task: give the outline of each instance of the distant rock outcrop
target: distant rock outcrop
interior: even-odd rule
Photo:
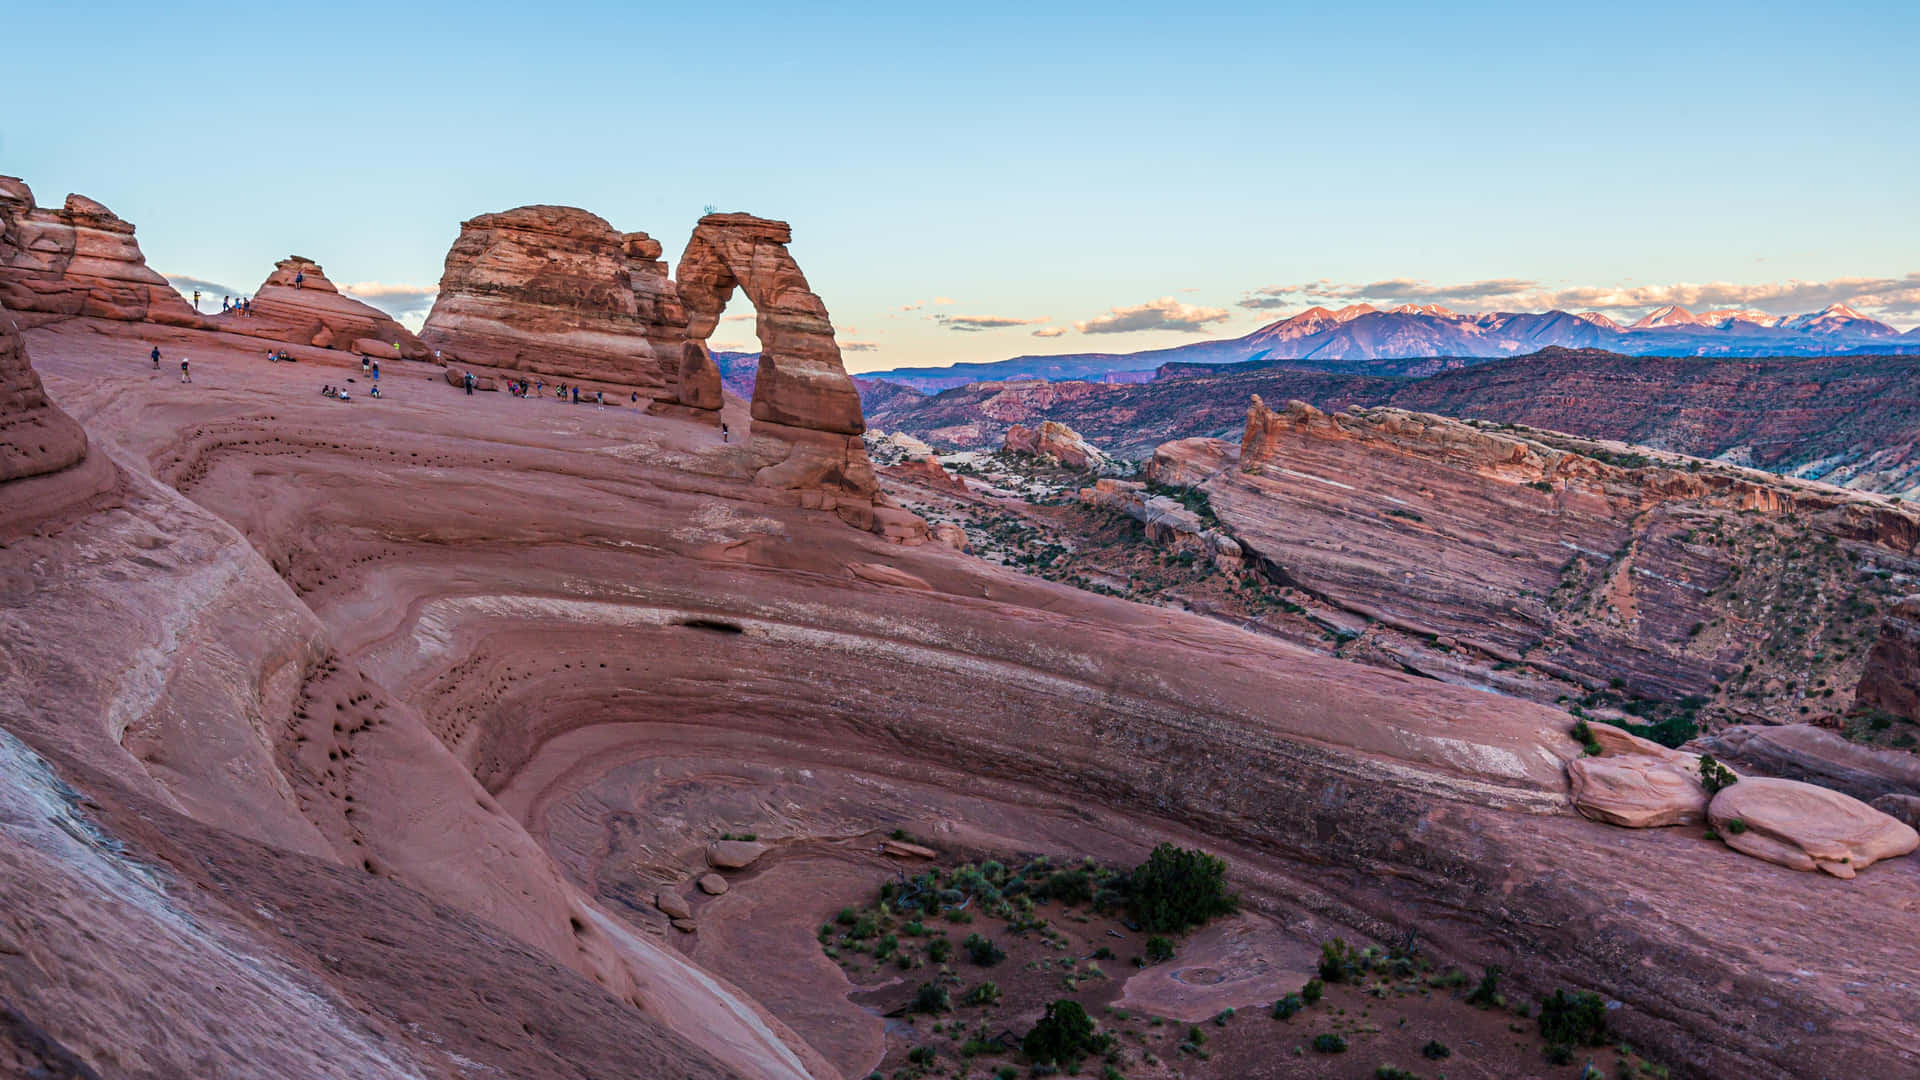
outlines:
[[[1920,724],[1920,595],[1906,597],[1894,605],[1883,621],[1878,638],[1869,656],[1855,696],[1856,709],[1876,710]]]
[[[1051,458],[1066,468],[1092,470],[1111,462],[1111,458],[1067,425],[1052,421],[1043,421],[1037,430],[1016,424],[1008,430],[1002,447],[1006,451]]]
[[[1209,525],[1198,513],[1169,496],[1150,494],[1144,483],[1102,477],[1091,487],[1080,489],[1079,498],[1085,504],[1119,512],[1142,523],[1147,540],[1178,553],[1187,553],[1208,560],[1222,570],[1237,571],[1243,566],[1243,549],[1230,535]]]
[[[278,341],[348,351],[364,351],[377,358],[431,359],[431,350],[412,333],[385,312],[339,292],[318,263],[297,255],[282,259],[253,296],[251,316],[229,311],[216,320],[221,330]]]
[[[438,295],[419,337],[446,361],[621,385],[656,398],[666,390],[665,365],[679,363],[678,355],[658,356],[652,339],[672,341],[674,304],[656,302],[643,320],[631,268],[659,250],[640,234],[623,235],[597,215],[572,207],[533,205],[466,220],[446,259]],[[658,282],[645,282],[643,287],[657,291]]]
[[[23,325],[37,325],[62,318],[80,316],[201,328],[208,324],[159,274],[148,267],[134,236],[135,228],[98,202],[79,195],[69,195],[63,209],[36,208],[31,190],[19,178],[0,176],[0,303],[17,315]]]
[[[1814,783],[1868,802],[1886,794],[1920,794],[1920,756],[1897,750],[1878,750],[1852,742],[1838,732],[1806,724],[1732,725],[1689,744],[1754,774]]]

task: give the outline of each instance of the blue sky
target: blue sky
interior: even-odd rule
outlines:
[[[1312,302],[1435,300],[1458,308],[1593,307],[1631,316],[1662,301],[1795,312],[1849,299],[1904,328],[1920,321],[1919,81],[1910,64],[1920,5],[1382,5],[1051,9],[1034,4],[935,17],[853,7],[804,16],[788,5],[505,4],[352,4],[183,9],[157,5],[8,5],[9,98],[0,118],[0,172],[24,176],[44,205],[79,190],[135,222],[149,262],[161,271],[251,290],[289,252],[317,258],[338,283],[381,282],[392,305],[433,285],[462,218],[535,201],[577,205],[662,239],[671,258],[707,205],[791,220],[796,256],[833,314],[852,369],[999,359],[1025,352],[1130,351],[1244,332]],[[726,322],[715,340],[750,345],[751,321]]]

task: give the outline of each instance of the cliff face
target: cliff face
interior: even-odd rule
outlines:
[[[0,301],[25,325],[37,325],[53,319],[78,316],[189,327],[207,325],[158,273],[148,268],[135,238],[134,227],[94,200],[71,194],[59,210],[35,207],[32,191],[19,178],[0,176]]]
[[[102,455],[90,455],[87,435],[77,422],[47,398],[41,380],[31,364],[14,319],[5,307],[0,306],[0,542],[32,530],[46,519],[106,494],[117,482],[117,469]]]
[[[566,379],[584,379],[630,387],[650,396],[660,396],[668,386],[664,367],[678,358],[658,356],[648,334],[660,335],[671,315],[657,308],[642,319],[630,268],[628,238],[596,215],[575,208],[539,205],[482,215],[462,223],[460,235],[448,253],[438,296],[419,337],[446,360]]]
[[[296,255],[280,261],[253,296],[253,314],[247,317],[234,310],[215,319],[221,330],[283,342],[359,352],[378,358],[429,359],[432,350],[385,312],[340,293],[318,263]]]
[[[1920,724],[1920,596],[1908,596],[1893,605],[1886,615],[1855,694],[1857,708],[1882,712]]]
[[[1920,570],[1920,515],[1883,500],[1749,470],[1533,430],[1480,425],[1388,408],[1327,414],[1298,401],[1274,412],[1256,397],[1249,408],[1237,463],[1221,469],[1216,441],[1190,440],[1163,445],[1150,467],[1156,479],[1201,487],[1221,521],[1267,574],[1380,624],[1599,690],[1618,678],[1623,695],[1670,702],[1696,696],[1732,716],[1783,719],[1843,713],[1861,671],[1874,610],[1888,587],[1879,569]]]

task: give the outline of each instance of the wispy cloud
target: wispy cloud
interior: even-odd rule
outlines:
[[[165,278],[172,287],[184,296],[190,297],[195,290],[199,290],[204,297],[238,296],[247,294],[228,285],[186,274],[164,274]]]
[[[1198,333],[1209,324],[1228,321],[1233,315],[1226,309],[1186,305],[1169,296],[1130,307],[1112,307],[1109,314],[1074,323],[1075,328],[1083,333],[1123,333],[1154,330],[1172,330]]]
[[[937,314],[930,317],[938,324],[950,330],[965,332],[976,332],[1022,326],[1042,324],[1050,321],[1049,317],[1028,318],[994,315],[955,315]]]
[[[756,318],[756,312],[747,312],[723,315],[721,321],[728,322],[744,321]]]
[[[837,341],[838,347],[844,352],[868,352],[877,351],[880,347],[879,343],[866,341]]]
[[[1044,327],[1031,332],[1033,336],[1041,338],[1053,338],[1061,336],[1066,333],[1066,329],[1059,327]]]
[[[1339,283],[1327,279],[1254,289],[1237,303],[1249,310],[1281,309],[1316,303],[1440,304],[1478,310],[1642,312],[1670,304],[1693,309],[1752,308],[1776,314],[1803,313],[1839,303],[1885,317],[1920,315],[1920,271],[1901,277],[1846,277],[1824,281],[1724,282],[1554,287],[1530,279],[1502,278],[1437,285],[1421,279],[1399,278],[1363,283]]]
[[[950,297],[938,296],[933,299],[932,303],[936,305],[952,305],[954,302]]]
[[[339,287],[341,292],[382,310],[397,318],[405,315],[424,312],[431,307],[438,293],[438,285],[416,285],[368,281],[345,284]]]
[[[924,305],[925,301],[916,301],[900,306],[896,310],[902,312],[910,312],[920,310]]]

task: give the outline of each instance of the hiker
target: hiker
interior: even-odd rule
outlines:
[[[730,441],[730,434],[728,426],[723,419],[720,426],[724,444]]]
[[[370,389],[369,394],[372,398],[377,398],[381,397],[380,389],[377,384]]]
[[[604,409],[605,405],[604,391],[596,391],[596,404],[598,408]]]
[[[294,286],[297,290],[303,288],[304,276],[304,271],[297,271],[294,281]]]
[[[371,378],[377,383],[380,377],[380,368],[377,360],[371,361]]]
[[[346,402],[350,400],[348,391],[343,387],[337,392],[337,401]]]
[[[576,385],[571,388],[571,403],[577,405],[579,402],[579,387]]]
[[[474,393],[475,381],[475,377],[469,372],[465,372],[463,380],[465,393],[470,396]]]
[[[367,355],[363,354],[361,358],[362,360],[362,365],[363,377],[369,373],[370,358]]]
[[[160,366],[161,354],[156,344],[151,351],[151,355],[153,370],[159,370]]]
[[[631,404],[637,407],[638,397],[636,392],[631,393]]]
[[[193,295],[193,304],[196,312],[198,312],[201,299],[201,290],[195,289]]]
[[[189,360],[183,357],[180,364],[181,372],[181,381],[184,383],[191,383],[189,364]]]

